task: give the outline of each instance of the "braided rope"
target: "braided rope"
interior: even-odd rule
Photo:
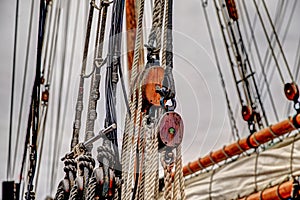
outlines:
[[[122,152],[121,156],[122,168],[122,178],[123,180],[127,180],[128,174],[128,166],[130,153],[129,136],[129,132],[130,119],[129,114],[126,114],[125,127],[123,139],[122,144]],[[122,185],[122,189],[121,198],[124,199],[125,199],[125,196],[127,188],[127,181],[123,181],[125,182]]]
[[[154,173],[152,166],[153,157],[153,153],[152,149],[153,143],[152,136],[153,124],[149,125],[145,124],[147,123],[145,121],[143,124],[146,135],[145,157],[145,164],[144,162],[145,168],[145,172],[144,170],[145,175],[145,179],[148,180],[143,184],[145,184],[144,188],[145,194],[145,198],[148,199],[153,199],[153,195],[154,193],[150,190],[153,190],[154,182],[153,178],[152,180],[153,171]]]
[[[163,167],[164,171],[164,183],[165,187],[164,192],[164,199],[167,200],[171,200],[172,198],[172,169],[174,165],[174,162],[167,164],[164,159],[165,159],[165,154],[166,152],[164,151],[161,156],[161,163]]]
[[[133,124],[132,127],[133,128],[131,131],[133,140],[132,151],[129,168],[129,176],[128,181],[129,187],[131,184],[133,175],[134,165],[136,158],[136,154],[137,144],[139,139],[138,135],[138,131],[140,126],[140,119],[142,104],[142,91],[141,86],[140,84],[138,91],[138,106],[136,110],[136,117],[135,123],[131,123]],[[131,192],[132,191],[128,190],[127,197],[129,198]],[[135,177],[138,178],[138,177],[139,176]]]
[[[164,27],[163,41],[162,58],[162,66],[165,70],[167,66],[166,67],[166,62],[167,46],[167,40],[168,24],[168,12],[169,0],[166,0],[165,7],[166,7],[165,12],[165,17],[164,22],[165,20]]]
[[[95,2],[95,0],[91,0],[87,27],[86,32],[85,43],[82,61],[81,75],[80,80],[78,91],[77,101],[76,106],[75,118],[73,128],[73,134],[71,142],[71,150],[78,144],[79,140],[79,134],[81,126],[81,119],[83,107],[83,100],[84,82],[84,78],[83,76],[85,73],[86,68],[88,51],[90,36],[94,9],[93,5]]]
[[[155,125],[155,129],[153,131],[153,144],[154,142],[153,149],[154,149],[153,160],[154,163],[153,164],[155,170],[154,187],[155,191],[154,192],[154,199],[157,199],[159,195],[159,156],[158,149],[159,145],[158,138],[157,132],[158,134],[158,127],[159,126]],[[163,109],[159,108],[157,112],[158,115],[161,116],[163,112]]]
[[[94,198],[96,193],[97,181],[95,177],[94,176],[89,179],[89,183],[86,195],[86,200],[94,200]]]
[[[129,145],[129,143],[134,137],[135,128],[134,124],[135,120],[133,116],[130,118],[127,116],[125,128],[124,139],[125,139],[122,154],[122,161],[126,170],[123,169],[122,173],[122,177],[124,173],[124,181],[124,183],[122,187],[122,199],[130,199],[131,191],[132,177],[132,173],[133,167],[129,167],[133,165],[133,156],[130,161],[130,153],[135,151],[134,145],[136,148],[135,144],[133,145]],[[139,49],[141,48],[142,26],[144,10],[144,0],[140,0],[138,19],[137,32],[134,51],[134,59],[131,74],[131,93],[133,97],[130,103],[130,113],[135,114],[136,98],[135,91],[136,87],[134,87],[135,83],[137,79],[137,71],[140,53]],[[129,177],[128,174],[128,170],[129,172]],[[140,99],[140,103],[141,105],[141,101]],[[125,177],[127,177],[125,180]]]
[[[177,170],[176,168],[175,170],[175,174],[177,173],[179,177],[178,176],[179,180],[180,188],[181,200],[185,200],[186,199],[185,192],[185,186],[183,174],[182,169],[182,155],[181,151],[182,147],[181,144],[177,147],[176,152],[176,166],[178,166]]]
[[[140,170],[140,177],[139,192],[136,194],[139,195],[135,198],[138,199],[145,199],[145,171],[147,166],[146,163],[146,157],[145,146],[145,142],[148,142],[146,141],[145,140],[145,128],[144,126],[145,122],[145,118],[146,117],[142,116],[142,120],[140,128],[140,135],[139,152]]]
[[[95,121],[97,117],[96,106],[97,108],[97,100],[98,102],[100,96],[99,91],[100,84],[101,78],[101,68],[97,66],[96,70],[91,79],[90,90],[89,100],[88,105],[87,117],[85,135],[85,141],[93,137],[94,135],[94,127]],[[107,7],[110,5],[107,3],[101,3],[100,8],[98,19],[96,38],[95,44],[94,63],[94,68],[96,65],[96,60],[102,60],[103,44],[105,32],[107,13]],[[91,152],[93,146],[92,144],[87,146],[86,145],[87,152]],[[101,13],[102,9],[103,11],[102,16]],[[100,25],[100,21],[101,23],[101,28]]]
[[[180,176],[181,169],[182,169],[180,165],[181,155],[181,143],[176,149],[175,167],[174,184],[173,194],[173,198],[176,200],[178,198],[178,194],[180,182],[179,176]]]
[[[148,41],[148,45],[149,47],[154,49],[158,53],[161,47],[161,32],[163,16],[162,15],[164,6],[162,4],[164,0],[155,0],[154,3],[154,7],[152,15],[152,27],[149,36]],[[153,43],[156,42],[156,45]]]
[[[70,192],[69,200],[77,200],[78,198],[78,188],[76,183],[75,183]]]
[[[58,186],[57,191],[55,195],[54,200],[64,200],[65,198],[65,193],[63,185],[63,181],[61,181]]]

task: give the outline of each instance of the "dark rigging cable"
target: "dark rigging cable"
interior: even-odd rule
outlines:
[[[265,0],[262,0],[263,5],[265,10],[270,24],[274,33],[275,37],[275,38],[277,42],[283,58],[285,64],[289,75],[292,81],[293,82],[294,82],[294,78],[292,74],[288,63],[284,52],[280,41],[278,36],[276,32],[276,30],[271,18],[270,14],[266,5]]]
[[[62,107],[61,109],[62,99],[62,95],[64,78],[66,62],[66,53],[67,49],[66,48],[68,39],[69,25],[69,16],[70,6],[71,0],[67,0],[67,7],[65,17],[66,15],[65,27],[66,33],[65,31],[65,36],[63,37],[64,43],[62,49],[63,53],[62,58],[62,63],[61,67],[60,76],[59,87],[61,88],[58,92],[58,96],[57,103],[58,101],[57,111],[56,124],[55,133],[55,137],[57,140],[56,144],[55,142],[54,154],[53,159],[54,157],[54,166],[52,169],[52,176],[55,178],[52,180],[56,180],[58,161],[59,160],[58,156],[61,148],[62,138],[63,133],[59,131],[61,130],[61,113]]]
[[[222,70],[220,66],[219,58],[217,52],[215,43],[213,37],[213,35],[209,21],[209,20],[206,8],[208,3],[207,0],[202,0],[202,5],[207,26],[209,34],[212,47],[214,54],[215,59],[217,68],[218,70],[221,81],[221,83],[225,97],[226,100],[229,117],[231,121],[231,126],[233,137],[234,140],[239,139],[239,135],[238,130],[232,109],[231,107],[229,98],[225,83]]]
[[[254,4],[259,17],[264,33],[269,45],[269,47],[271,50],[272,54],[274,58],[275,63],[278,70],[279,75],[281,80],[284,85],[285,83],[282,72],[281,71],[279,64],[276,58],[274,50],[271,44],[270,38],[268,36],[266,28],[263,22],[263,20],[257,4],[256,1],[257,0],[253,0],[253,2]]]
[[[287,4],[282,5],[282,8],[280,9],[280,13],[277,14],[275,20],[275,26],[277,27],[281,27],[283,23],[283,19],[285,16],[286,11],[288,2]],[[271,65],[272,57],[273,57],[271,53],[271,49],[269,48],[267,48],[263,61],[263,65],[265,66],[267,74],[269,70]],[[272,44],[272,46],[274,49],[276,45],[276,41],[274,39],[274,35],[273,31],[270,35],[270,39]],[[261,82],[262,78],[261,75],[259,78]],[[261,90],[263,91],[264,86],[263,84]],[[273,67],[272,70],[275,70]],[[280,31],[281,29],[277,30]],[[277,55],[276,58],[277,60]],[[287,33],[287,30],[286,31]],[[278,54],[279,56],[279,53]]]
[[[295,12],[296,4],[300,1],[296,0],[295,0],[293,5],[292,10],[290,13],[290,14],[288,18],[288,22],[286,26],[283,30],[285,30],[285,32],[283,34],[282,41],[282,45],[284,45],[288,34],[287,34],[290,28],[291,22],[292,22],[292,18]],[[265,56],[264,65],[265,67],[266,65],[267,70],[267,74],[269,70],[271,65],[271,60],[272,56],[270,56],[268,61],[267,63],[267,59]],[[273,78],[274,74],[274,68],[272,68],[272,71],[269,79],[271,80],[268,82],[271,82]],[[278,52],[276,56],[276,58],[279,58],[280,54],[280,52]],[[264,85],[263,84],[261,90],[265,89],[264,88]],[[281,27],[281,25],[277,26],[280,27]]]
[[[18,22],[19,4],[19,0],[16,0],[16,9],[15,22],[14,41],[13,63],[12,74],[11,96],[10,109],[9,131],[9,136],[8,151],[7,170],[7,180],[11,179],[12,178],[11,169],[11,156],[12,130],[13,116],[14,98],[14,93],[15,75],[16,62],[17,44]]]
[[[257,54],[261,69],[264,79],[265,83],[267,86],[267,90],[269,94],[270,99],[273,110],[277,121],[279,121],[279,119],[277,111],[275,107],[274,99],[273,99],[269,84],[267,78],[267,77],[264,66],[262,63],[262,59],[260,55],[259,48],[255,37],[254,36],[254,31],[251,25],[249,14],[247,10],[245,5],[245,1],[243,0],[242,3],[243,7],[245,11],[246,18],[248,23],[248,26],[251,32],[251,38],[254,44]]]
[[[16,142],[13,160],[13,170],[12,175],[16,174],[15,173],[16,167],[15,165],[18,151],[19,145],[18,145],[19,143],[20,131],[22,120],[23,111],[23,107],[25,92],[27,76],[29,60],[29,50],[31,42],[31,39],[32,23],[34,7],[34,1],[31,1],[31,7],[29,11],[30,15],[28,31],[28,35],[26,51],[24,72],[23,79],[20,105],[18,120],[17,130],[16,135]]]

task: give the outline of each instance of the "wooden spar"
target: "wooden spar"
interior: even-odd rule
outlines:
[[[126,0],[126,24],[127,48],[127,56],[128,70],[131,71],[132,66],[133,62],[134,50],[135,43],[136,29],[136,25],[135,6],[135,0]]]
[[[127,60],[129,75],[128,73],[129,78],[129,82],[131,80],[130,76],[130,72],[132,68],[133,63],[134,51],[136,35],[137,24],[136,7],[136,0],[126,0],[126,27],[127,47]],[[143,49],[140,49],[139,65],[137,71],[138,73],[143,66],[144,64],[144,53]]]
[[[236,155],[239,155],[244,152],[252,148],[256,148],[261,144],[263,144],[279,136],[283,135],[296,129],[300,127],[300,114],[298,114],[293,117],[289,117],[289,118],[276,124],[272,125],[257,132],[246,138],[240,140],[227,146],[225,146],[221,149],[212,152],[204,157],[200,158],[195,161],[189,163],[183,167],[183,175],[185,176],[189,175],[206,168]]]
[[[264,190],[250,195],[246,197],[244,197],[238,200],[278,200],[290,198],[293,187],[293,181],[288,181],[270,188],[268,188]]]

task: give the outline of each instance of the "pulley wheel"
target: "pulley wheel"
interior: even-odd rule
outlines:
[[[172,112],[168,112],[164,113],[160,120],[159,125],[159,134],[160,146],[165,146],[174,148],[181,144],[183,138],[184,126],[183,121],[181,117],[177,112],[171,111]]]

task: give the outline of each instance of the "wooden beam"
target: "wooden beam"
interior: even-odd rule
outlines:
[[[183,175],[185,176],[189,175],[206,168],[234,156],[239,155],[248,150],[252,148],[256,148],[261,144],[263,144],[275,138],[297,129],[300,127],[300,114],[298,114],[293,117],[290,117],[287,119],[271,126],[263,129],[257,132],[246,138],[240,140],[229,145],[223,147],[223,148],[210,153],[210,154],[196,160],[187,164],[187,165],[183,167]]]

